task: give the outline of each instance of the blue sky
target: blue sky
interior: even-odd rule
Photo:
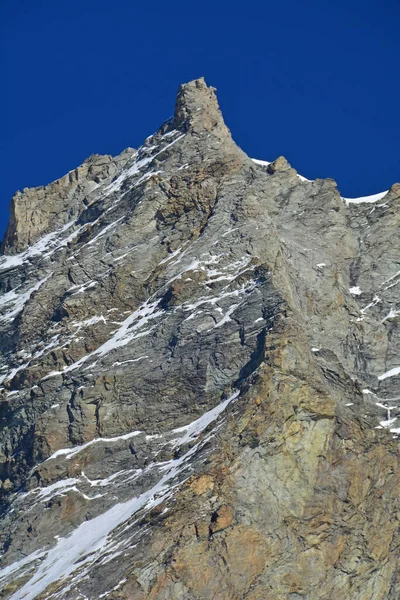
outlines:
[[[399,75],[400,39],[398,32],[400,6],[394,1],[342,0],[326,1],[298,0],[231,2],[223,0],[182,1],[90,0],[2,0],[0,4],[1,120],[0,233],[6,226],[10,199],[15,190],[49,183],[76,166],[92,153],[118,153],[127,146],[138,147],[172,112],[178,84],[203,75],[216,88],[225,119],[239,145],[252,157],[269,160],[283,154],[300,173],[309,178],[334,177],[343,196],[353,197],[381,192],[400,179]]]

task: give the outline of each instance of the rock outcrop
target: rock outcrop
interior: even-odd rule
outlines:
[[[117,157],[92,156],[73,172],[46,187],[27,190],[15,195],[0,260],[1,392],[0,468],[2,505],[0,599],[212,600],[294,600],[307,599],[396,600],[400,596],[399,555],[400,424],[399,255],[400,184],[376,200],[344,201],[333,180],[304,180],[281,156],[272,163],[252,160],[236,146],[219,110],[214,90],[201,79],[180,86],[174,115],[136,151],[130,148]]]

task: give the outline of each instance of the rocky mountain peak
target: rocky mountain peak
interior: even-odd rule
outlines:
[[[215,92],[216,88],[207,85],[203,77],[181,85],[178,91],[175,106],[173,126],[185,132],[192,130],[193,132],[200,131],[212,132],[216,134],[226,133],[226,129]]]
[[[399,197],[397,185],[390,192],[359,199],[343,199],[333,180],[306,181],[281,156],[271,163],[249,158],[233,141],[223,121],[214,92],[201,78],[180,87],[174,116],[145,141],[137,151],[130,148],[117,157],[95,155],[61,179],[45,187],[24,190],[16,195],[0,261],[0,493],[2,511],[0,577],[2,600],[177,600],[209,600],[311,599],[396,600],[400,597],[398,519],[400,406]]]

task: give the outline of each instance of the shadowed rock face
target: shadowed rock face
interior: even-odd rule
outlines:
[[[399,304],[399,184],[376,202],[344,202],[333,180],[304,181],[282,156],[270,164],[251,160],[235,145],[219,111],[214,91],[201,78],[179,88],[174,115],[136,151],[130,148],[117,157],[92,157],[74,171],[46,187],[26,190],[14,196],[0,264],[1,392],[0,470],[2,507],[1,599],[215,600],[396,599],[400,598],[398,521],[400,477],[397,415],[400,411]]]

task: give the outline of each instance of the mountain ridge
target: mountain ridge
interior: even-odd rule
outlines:
[[[12,241],[14,223],[16,216],[15,212],[22,194],[29,194],[34,193],[39,194],[55,185],[63,186],[67,182],[71,184],[75,181],[87,177],[98,183],[101,177],[109,176],[111,165],[106,163],[118,162],[123,163],[124,158],[129,154],[134,155],[135,150],[129,147],[121,151],[121,153],[114,156],[107,154],[103,155],[93,154],[84,160],[81,164],[70,171],[66,174],[44,186],[28,187],[16,192],[12,200],[10,209],[11,215],[1,246],[2,252],[6,254],[10,252],[13,246]],[[383,198],[391,190],[386,191],[355,198],[343,198],[347,202],[357,203],[364,202],[374,202]],[[181,107],[182,101],[181,99],[183,86],[182,85],[178,94],[175,109],[175,121],[179,124],[179,118],[188,123],[190,119],[184,112],[178,117]],[[201,89],[205,84],[204,77],[201,77],[192,81],[201,85],[195,89]],[[252,158],[254,162],[268,166],[272,163],[264,160]],[[216,88],[209,87],[210,93],[215,95]],[[27,213],[27,207],[26,205],[21,208],[22,213]],[[306,181],[309,181],[301,175],[298,176]],[[168,122],[172,120],[172,118],[165,123],[168,127]],[[286,160],[283,156],[278,158]],[[107,164],[107,169],[104,174],[105,168]],[[185,101],[185,105],[189,103]],[[59,191],[57,195],[61,195]]]

